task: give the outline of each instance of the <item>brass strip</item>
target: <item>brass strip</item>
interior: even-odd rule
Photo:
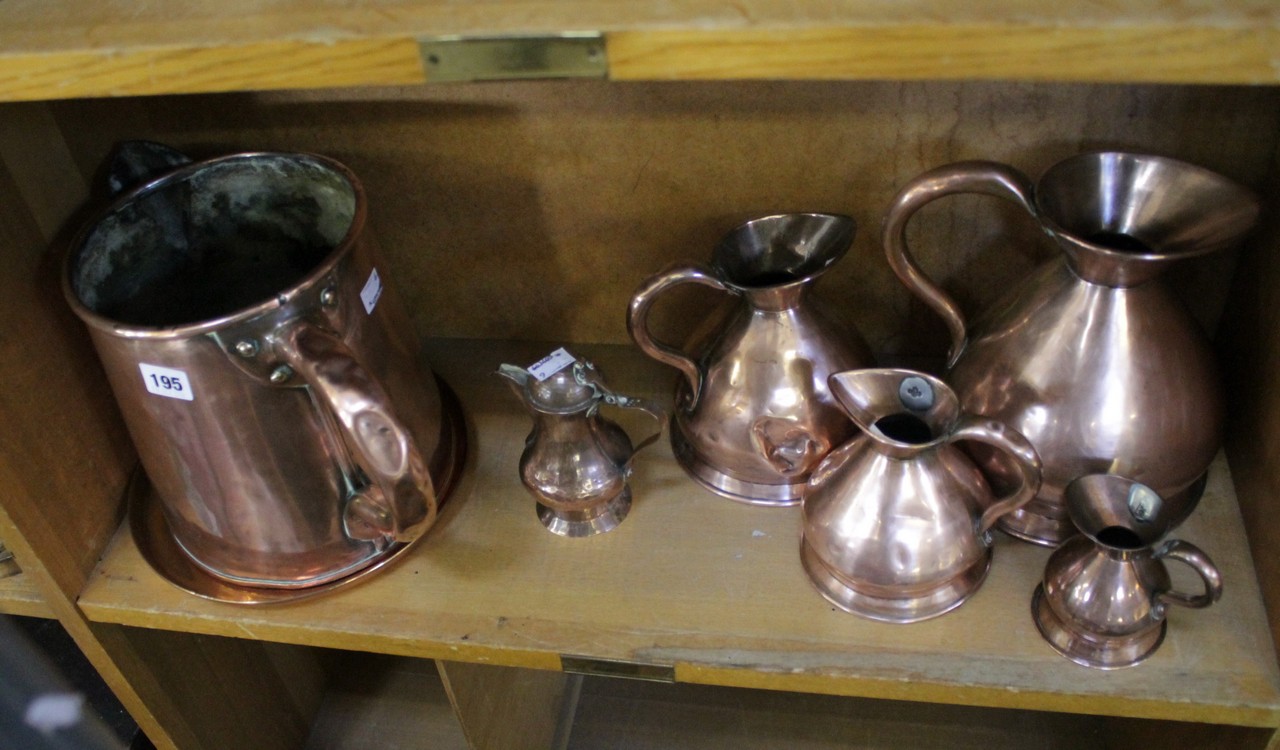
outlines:
[[[651,664],[565,655],[560,656],[562,670],[567,673],[632,679],[668,683],[675,683],[675,667],[670,665]]]
[[[420,54],[428,82],[577,78],[606,78],[609,72],[604,38],[598,31],[540,36],[482,37],[442,36],[419,39]]]

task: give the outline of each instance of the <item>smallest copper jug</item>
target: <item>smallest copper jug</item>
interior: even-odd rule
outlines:
[[[625,519],[631,507],[630,477],[635,453],[659,439],[666,414],[653,402],[616,393],[605,385],[602,376],[589,361],[578,361],[561,349],[528,370],[507,363],[500,366],[498,373],[507,378],[534,418],[534,427],[528,437],[519,465],[521,481],[537,500],[537,516],[548,530],[560,536],[581,537],[611,531]],[[658,420],[659,429],[634,447],[625,430],[599,413],[601,404],[642,410]]]
[[[1105,669],[1133,666],[1152,655],[1162,643],[1167,628],[1166,613],[1169,605],[1203,609],[1222,597],[1222,577],[1210,558],[1196,546],[1176,538],[1155,546],[1181,518],[1177,511],[1149,487],[1117,475],[1096,474],[1082,477],[1068,485],[1063,496],[1070,518],[1081,533],[1060,545],[1047,562],[1043,580],[1032,597],[1032,614],[1040,633],[1056,651],[1079,664]],[[1203,581],[1204,591],[1198,595],[1174,591],[1164,560],[1178,560],[1188,565]]]
[[[833,374],[830,389],[846,412],[863,432],[830,453],[809,478],[804,497],[801,554],[804,568],[823,596],[844,610],[876,620],[909,623],[940,615],[962,604],[984,581],[992,556],[992,528],[999,518],[1027,504],[1040,488],[1040,460],[1025,437],[999,422],[962,413],[958,398],[946,384],[930,375],[899,369],[871,369]],[[1020,471],[1020,484],[1011,495],[996,499],[975,463],[955,443],[963,441],[982,442],[1009,456]]]

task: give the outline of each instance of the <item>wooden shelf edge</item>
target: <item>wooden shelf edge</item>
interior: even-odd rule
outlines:
[[[611,77],[621,80],[670,79],[860,79],[868,80],[993,79],[1028,81],[1219,84],[1280,83],[1280,67],[1273,63],[1280,45],[1280,29],[1142,24],[1126,26],[1096,25],[991,23],[987,24],[905,24],[796,29],[690,30],[619,32],[607,37]]]
[[[1280,84],[1280,67],[1273,63],[1280,46],[1280,28],[1262,24],[1051,22],[920,23],[891,21],[844,25],[833,22],[793,26],[764,24],[736,27],[673,23],[605,29],[610,79],[621,80],[823,79],[828,80],[939,79],[1208,84]],[[427,80],[416,39],[432,35],[432,30],[326,36],[300,23],[260,39],[122,40],[64,49],[9,49],[0,53],[0,102],[99,97],[424,84]],[[478,28],[473,35],[520,36],[548,32],[512,24],[486,32]]]
[[[0,579],[0,614],[14,615],[50,619],[56,618],[53,611],[47,604],[33,581],[25,574],[20,573]]]
[[[833,610],[811,591],[794,555],[794,514],[749,508],[699,492],[668,454],[652,448],[633,481],[644,503],[617,532],[571,544],[547,534],[534,519],[532,501],[518,484],[514,470],[529,423],[492,373],[499,361],[532,362],[545,353],[545,345],[504,342],[435,341],[428,347],[434,368],[456,388],[475,430],[473,455],[457,492],[421,549],[358,585],[315,600],[252,608],[199,600],[162,581],[141,558],[126,526],[118,531],[78,603],[92,621],[295,644],[558,671],[561,654],[673,666],[677,681],[837,695],[1269,727],[1280,726],[1280,679],[1224,456],[1216,460],[1201,510],[1183,528],[1184,535],[1212,553],[1230,582],[1229,604],[1179,618],[1158,658],[1133,670],[1099,673],[1062,660],[1036,635],[1026,604],[1049,551],[1004,539],[989,577],[972,602],[941,619],[905,627],[872,623]],[[670,387],[670,375],[626,346],[575,346],[574,351],[595,361],[622,392],[655,396]]]
[[[23,101],[143,95],[228,92],[233,91],[413,84],[425,81],[416,41],[403,37],[335,41],[277,40],[216,46],[165,46],[20,54],[0,54],[0,101]]]
[[[1257,705],[1211,706],[1140,699],[1124,696],[1067,695],[1037,691],[992,688],[987,686],[937,683],[926,681],[879,680],[853,677],[837,680],[818,675],[733,669],[679,663],[676,667],[677,682],[684,683],[929,703],[1026,710],[1138,719],[1148,719],[1235,725],[1248,727],[1273,728],[1280,726],[1280,710],[1272,706]]]

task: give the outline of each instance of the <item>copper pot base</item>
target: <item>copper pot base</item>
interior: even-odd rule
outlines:
[[[1118,669],[1135,665],[1150,657],[1162,644],[1167,628],[1167,621],[1162,621],[1159,626],[1135,635],[1123,637],[1110,637],[1098,634],[1081,632],[1071,629],[1053,610],[1044,594],[1043,583],[1036,586],[1031,603],[1032,617],[1040,633],[1052,648],[1067,659],[1084,666],[1107,670]]]
[[[189,593],[206,599],[237,604],[266,604],[291,602],[320,595],[364,579],[400,557],[417,543],[393,543],[358,570],[335,580],[299,588],[273,588],[239,585],[216,576],[190,558],[174,538],[163,512],[163,506],[141,466],[134,471],[126,491],[130,529],[135,543],[144,559],[159,575],[171,584]],[[442,445],[450,449],[440,462],[436,484],[441,507],[459,478],[466,458],[466,428],[460,404],[450,388],[437,377],[442,403]]]
[[[954,577],[933,589],[927,595],[912,597],[880,597],[857,591],[834,574],[809,544],[801,540],[801,558],[803,566],[811,581],[823,597],[843,610],[872,620],[902,624],[914,623],[942,615],[960,606],[977,590],[987,575],[992,557],[989,551],[985,557],[960,575]]]
[[[772,507],[786,507],[798,505],[802,498],[805,481],[789,484],[764,484],[738,479],[705,462],[696,455],[692,447],[685,439],[673,419],[671,437],[675,458],[688,475],[704,487],[728,499],[747,504]]]
[[[536,505],[538,518],[549,531],[560,536],[575,538],[585,537],[607,532],[616,528],[626,517],[631,509],[632,501],[631,489],[628,485],[624,490],[611,500],[586,510],[578,511],[560,511],[541,504]]]

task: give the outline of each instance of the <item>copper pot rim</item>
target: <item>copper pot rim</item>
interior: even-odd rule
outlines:
[[[122,192],[106,207],[94,215],[76,234],[63,258],[61,273],[61,287],[65,298],[74,312],[89,326],[121,338],[142,338],[154,340],[173,340],[193,337],[256,318],[287,307],[329,275],[349,252],[364,229],[367,216],[367,199],[362,183],[349,167],[330,157],[308,152],[246,151],[195,161],[185,164]],[[174,326],[148,326],[125,323],[96,312],[83,303],[72,287],[73,261],[78,258],[92,234],[103,221],[140,197],[188,179],[206,168],[235,162],[274,158],[313,162],[338,174],[351,187],[354,205],[351,221],[344,236],[316,266],[296,282],[277,292],[273,297],[218,317]]]

